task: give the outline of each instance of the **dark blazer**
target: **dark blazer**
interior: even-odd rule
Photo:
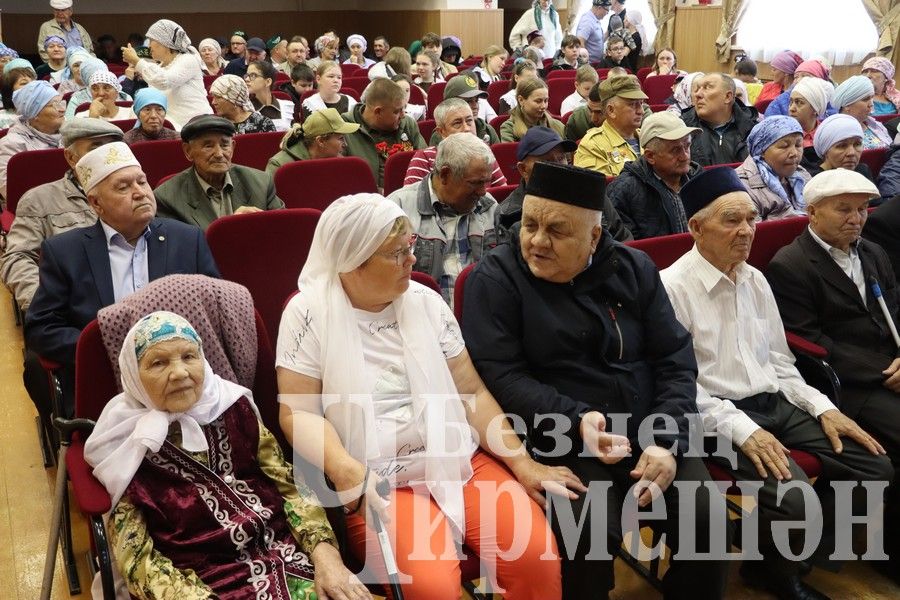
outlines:
[[[204,231],[217,217],[209,201],[194,172],[193,167],[189,167],[155,189],[158,216],[177,220],[186,223],[199,226]],[[244,166],[234,165],[229,170],[233,188],[231,194],[232,212],[243,206],[251,206],[266,210],[284,208],[284,204],[275,194],[274,180],[271,175],[262,171]]]
[[[900,271],[900,195],[883,203],[870,214],[862,232],[863,237],[881,246],[887,254],[892,264],[895,275]]]
[[[886,254],[878,245],[863,239],[859,241],[858,251],[866,280],[866,304],[851,279],[841,270],[830,256],[813,238],[807,228],[795,241],[779,250],[768,266],[766,274],[774,293],[785,328],[823,347],[828,351],[827,360],[834,368],[843,384],[859,386],[880,386],[884,379],[882,372],[899,355],[883,315],[868,283],[871,276],[877,277],[889,310],[896,323],[898,315],[898,292],[894,273]]]
[[[42,244],[39,274],[39,286],[25,317],[25,333],[27,346],[40,355],[65,365],[74,363],[75,346],[82,329],[95,318],[99,309],[114,303],[114,294],[107,242],[99,220],[94,225],[69,231],[47,239]],[[150,222],[147,240],[149,280],[153,280],[171,274],[202,274],[214,277],[220,276],[211,253],[202,232],[196,227],[170,220],[157,218]]]

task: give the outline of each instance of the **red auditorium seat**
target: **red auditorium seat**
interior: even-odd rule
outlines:
[[[270,132],[243,134],[234,137],[234,146],[233,163],[261,170],[265,169],[269,159],[279,152],[279,146],[285,132]]]
[[[669,235],[626,242],[627,245],[647,253],[660,271],[670,266],[679,258],[692,248],[694,242],[692,236],[688,233]]]
[[[190,163],[182,150],[182,143],[180,139],[164,140],[137,142],[131,146],[131,150],[142,166],[151,187],[155,188],[162,177],[179,172],[189,167]]]
[[[636,75],[641,83],[642,85],[648,74],[652,71],[652,67],[643,67],[638,70]]]
[[[208,91],[213,82],[221,75],[204,75],[203,78],[204,88]]]
[[[891,114],[872,115],[876,120],[882,123],[885,123],[900,116],[900,113],[895,113]]]
[[[559,70],[550,71],[547,75],[546,80],[549,85],[549,82],[557,79],[561,79],[574,80],[576,76],[577,70],[573,69],[557,69]]]
[[[26,192],[34,187],[60,179],[69,168],[64,156],[64,150],[59,148],[28,151],[16,154],[11,157],[7,167],[9,173],[7,184],[6,210],[14,215],[16,210],[17,203]]]
[[[871,149],[869,150],[864,150],[861,154],[860,162],[866,164],[869,168],[873,177],[877,177],[886,161],[888,153],[887,149]]]
[[[215,219],[206,232],[206,238],[222,277],[247,287],[264,322],[270,339],[276,340],[284,300],[296,289],[299,274],[307,258],[313,237],[321,212],[315,209],[303,208],[256,212]],[[253,261],[248,261],[248,248],[252,248]]]
[[[385,162],[384,173],[384,195],[386,196],[398,189],[404,186],[403,182],[411,159],[415,153],[415,149],[409,151],[399,152],[389,156]]]
[[[454,314],[457,320],[460,324],[462,323],[464,296],[464,288],[466,280],[471,273],[477,263],[473,263],[464,268],[457,277],[454,286]]]
[[[323,210],[332,202],[341,196],[358,193],[377,193],[377,187],[371,170],[367,162],[357,157],[341,157],[335,158],[296,161],[282,166],[275,173],[275,185],[277,194],[285,203],[287,208],[312,208]]]
[[[552,115],[560,115],[561,105],[563,100],[575,91],[575,78],[569,78],[567,79],[549,79],[547,82],[549,95],[548,110]]]
[[[340,93],[349,96],[358,102],[359,102],[360,98],[360,93],[355,89],[351,87],[340,87]]]
[[[360,76],[348,77],[343,78],[341,86],[355,89],[359,97],[371,81],[369,79],[365,74]]]
[[[436,123],[434,119],[426,119],[418,122],[418,127],[421,134],[426,143],[426,144],[430,145],[430,140],[434,131],[436,127]]]
[[[672,88],[677,75],[660,75],[654,77],[646,78],[642,85],[643,90],[649,97],[647,104],[663,104],[667,99],[673,95]]]
[[[490,106],[496,111],[500,111],[499,104],[500,98],[510,90],[510,81],[496,81],[490,83],[487,90],[488,96],[487,100]]]
[[[427,105],[427,97],[424,91],[418,86],[414,85],[410,87],[410,94],[409,103],[415,105]],[[429,140],[426,138],[426,142]]]
[[[809,221],[807,216],[800,216],[786,219],[764,221],[757,223],[755,236],[747,262],[764,273],[767,266],[778,250],[794,241],[808,225]]]
[[[446,86],[446,82],[435,82],[429,88],[427,94],[427,106],[426,119],[433,119],[434,111],[437,105],[441,103],[444,99],[443,95],[444,89]]]
[[[499,137],[500,130],[503,123],[509,118],[509,114],[500,115],[490,120],[490,125],[495,129]]]
[[[342,72],[342,76],[345,77],[357,76],[361,73],[361,69],[360,65],[355,64],[351,63],[341,63],[340,66]]]
[[[507,180],[507,184],[518,184],[521,178],[516,166],[518,161],[516,155],[518,142],[502,142],[491,145],[491,148],[494,155],[500,168]]]
[[[511,185],[498,186],[487,188],[487,192],[499,203],[501,203],[507,198],[510,193],[518,187],[518,184],[509,184]]]

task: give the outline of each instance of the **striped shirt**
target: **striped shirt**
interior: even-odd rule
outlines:
[[[404,187],[420,181],[431,173],[435,162],[437,151],[437,146],[432,146],[416,151],[409,164],[403,184]],[[489,187],[503,186],[507,185],[507,181],[498,164],[495,159],[493,165],[492,176],[492,180]]]
[[[814,417],[836,408],[825,395],[805,383],[794,363],[795,359],[788,346],[775,298],[767,281],[760,271],[744,263],[738,266],[734,282],[705,259],[695,247],[660,274],[679,321],[692,335],[698,367],[698,385],[697,406],[707,431],[717,431],[739,447],[759,426],[740,409],[741,399],[763,393],[781,392],[789,402]]]

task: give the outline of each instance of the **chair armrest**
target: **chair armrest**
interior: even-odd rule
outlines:
[[[785,331],[787,342],[791,350],[797,352],[801,352],[810,356],[824,360],[827,356],[827,350],[823,347],[807,340],[789,331]]]
[[[59,370],[63,366],[55,361],[39,356],[39,361],[43,369],[50,373],[52,373]]]
[[[66,454],[66,462],[68,473],[72,483],[73,494],[81,511],[88,516],[103,515],[111,510],[111,499],[104,486],[92,475],[92,468],[84,459],[84,442],[81,434],[77,433],[73,435],[72,443]]]

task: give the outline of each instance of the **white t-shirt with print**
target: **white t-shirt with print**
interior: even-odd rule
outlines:
[[[425,443],[414,420],[412,395],[404,361],[404,348],[394,307],[390,306],[377,313],[353,309],[361,339],[367,376],[360,380],[373,382],[372,389],[358,392],[372,394],[376,432],[381,457],[370,462],[369,467],[377,474],[388,479],[393,486],[403,486],[412,481],[423,481],[425,477],[425,461],[419,460],[425,449]],[[282,317],[277,343],[276,366],[321,380],[321,353],[319,340],[322,334],[321,325],[312,318],[307,305],[308,300],[301,291],[288,304]],[[446,359],[457,357],[465,348],[463,338],[458,324],[451,310],[437,293],[427,289],[425,296],[429,307],[440,311],[440,328],[434,331]],[[427,327],[432,322],[424,317],[420,326]],[[476,447],[472,439],[472,453]]]

